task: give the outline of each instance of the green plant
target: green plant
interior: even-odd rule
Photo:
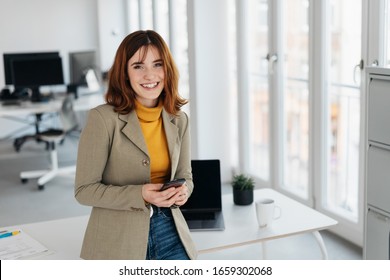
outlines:
[[[233,175],[232,185],[233,189],[240,190],[253,190],[255,186],[254,179],[249,176],[243,174]]]

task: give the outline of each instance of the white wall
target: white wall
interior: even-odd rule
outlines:
[[[54,51],[59,51],[63,59],[65,81],[69,82],[68,53],[74,51],[98,49],[98,33],[97,4],[97,0],[0,0],[0,53],[15,52]],[[4,86],[3,58],[1,54],[0,61],[0,88]]]

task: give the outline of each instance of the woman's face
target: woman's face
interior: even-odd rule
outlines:
[[[141,61],[144,49],[144,47],[140,48],[129,60],[127,66],[128,76],[131,85],[136,94],[136,98],[144,107],[154,107],[158,104],[158,99],[164,87],[164,79],[165,75],[164,71],[163,62],[156,47],[152,46],[148,48],[144,61]]]

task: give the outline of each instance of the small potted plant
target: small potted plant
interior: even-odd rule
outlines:
[[[253,201],[253,194],[254,186],[255,186],[253,178],[249,176],[243,174],[233,175],[232,185],[233,189],[233,199],[235,204],[238,205],[250,205]]]

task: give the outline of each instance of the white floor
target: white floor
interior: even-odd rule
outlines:
[[[78,204],[75,200],[73,194],[73,175],[58,177],[46,184],[43,192],[37,189],[36,180],[31,180],[25,184],[20,183],[19,172],[44,168],[49,165],[49,157],[42,144],[31,142],[24,145],[19,153],[13,152],[12,141],[8,140],[1,140],[0,146],[0,227],[55,219],[83,215],[90,213],[90,208]],[[267,242],[267,258],[274,260],[283,260],[296,259],[300,260],[321,259],[321,252],[312,234],[304,234]],[[362,259],[362,249],[326,231],[321,232],[328,251],[329,259],[338,260],[357,260]],[[261,258],[261,244],[256,244],[225,250],[220,252],[200,255],[199,259],[219,260],[224,259],[236,259],[255,260]],[[64,166],[74,164],[76,156],[78,138],[72,137],[66,140],[63,146],[59,148],[60,165]]]

